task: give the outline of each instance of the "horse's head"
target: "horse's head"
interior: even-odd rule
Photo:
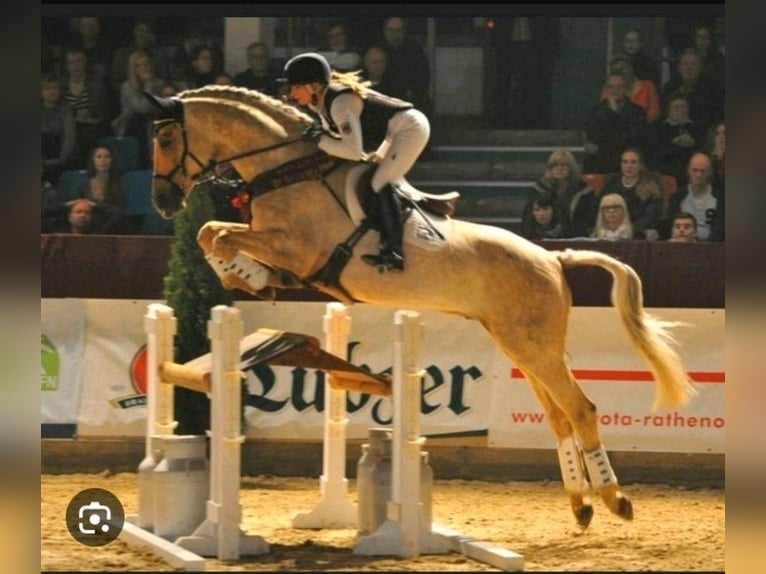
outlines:
[[[145,92],[145,96],[154,106],[156,112],[154,126],[152,200],[157,211],[165,218],[170,218],[177,212],[184,208],[186,196],[194,185],[186,170],[186,161],[189,155],[184,126],[183,104],[178,98],[160,98]]]
[[[229,86],[210,86],[188,91],[171,98],[163,98],[145,94],[155,109],[153,148],[153,175],[152,196],[155,207],[167,219],[185,207],[185,199],[200,179],[214,171],[217,165],[230,163],[246,181],[252,181],[257,175],[310,152],[310,145],[300,136],[312,119],[280,101],[256,92]]]

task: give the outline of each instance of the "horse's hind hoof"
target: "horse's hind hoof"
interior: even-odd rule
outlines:
[[[618,501],[617,515],[626,520],[632,520],[634,516],[632,503],[627,497],[621,496]]]
[[[588,527],[590,524],[594,514],[593,506],[590,504],[585,504],[578,509],[575,514],[576,519],[579,526],[584,529]]]
[[[256,292],[255,295],[261,299],[267,301],[274,301],[276,298],[276,290],[274,287],[268,286]]]

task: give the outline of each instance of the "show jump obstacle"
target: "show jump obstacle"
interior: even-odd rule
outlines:
[[[147,430],[146,455],[139,468],[138,514],[127,517],[120,538],[130,544],[146,546],[175,567],[198,571],[206,569],[203,556],[227,560],[267,553],[270,547],[260,536],[245,534],[241,529],[241,508],[239,501],[241,444],[244,440],[240,430],[242,372],[259,363],[320,369],[327,374],[323,467],[320,483],[321,500],[315,509],[294,515],[294,528],[347,528],[357,525],[357,506],[349,499],[345,474],[347,420],[344,401],[348,390],[385,396],[393,394],[393,429],[391,489],[386,518],[376,531],[359,538],[353,550],[354,554],[411,557],[455,551],[505,570],[524,570],[521,555],[456,533],[424,520],[420,482],[421,448],[425,439],[419,435],[419,401],[423,326],[418,312],[398,311],[395,316],[393,388],[388,378],[368,372],[339,358],[345,356],[350,323],[344,304],[328,303],[324,321],[326,352],[314,337],[264,328],[243,338],[240,310],[222,305],[212,308],[208,328],[212,352],[182,365],[173,361],[173,341],[177,327],[172,308],[159,304],[150,304],[145,319],[147,338]],[[204,457],[204,442],[194,445],[195,437],[174,435],[173,384],[207,394],[211,400],[211,415],[209,472],[193,459]],[[168,483],[162,471],[182,468],[183,485]],[[207,502],[195,518],[193,507],[201,486],[208,492]]]

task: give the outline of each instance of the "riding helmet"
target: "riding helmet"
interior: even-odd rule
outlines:
[[[282,80],[289,85],[297,85],[306,84],[314,82],[329,84],[331,75],[331,67],[325,58],[319,54],[311,52],[297,55],[288,61],[283,69],[286,76]]]

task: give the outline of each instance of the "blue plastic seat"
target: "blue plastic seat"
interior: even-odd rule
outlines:
[[[126,197],[126,213],[129,215],[144,215],[152,213],[154,209],[151,198],[152,170],[136,170],[126,172],[120,177]]]
[[[141,217],[140,231],[142,235],[172,235],[174,231],[173,221],[164,219],[156,210],[151,200],[152,169],[128,171],[122,175],[121,179],[126,196],[126,215]]]
[[[60,202],[67,202],[80,196],[80,192],[88,182],[88,176],[86,170],[65,170],[60,175],[56,185],[57,196]]]

